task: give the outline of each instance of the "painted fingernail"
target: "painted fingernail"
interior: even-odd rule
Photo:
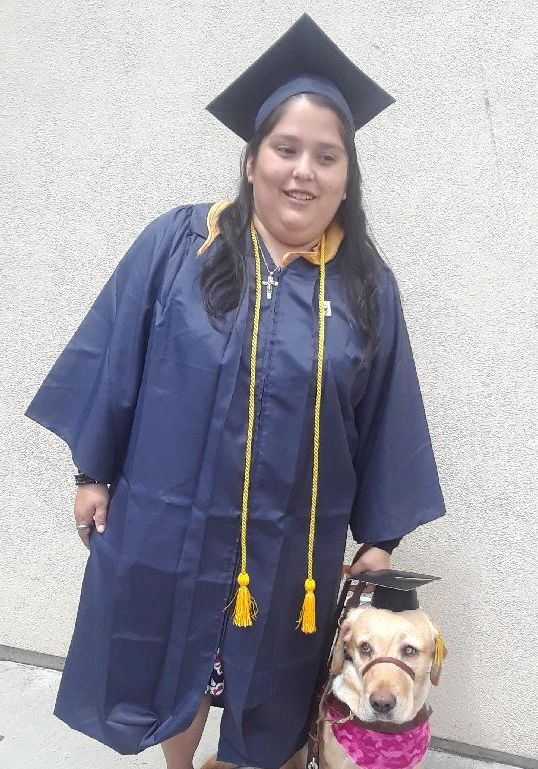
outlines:
[[[99,533],[103,533],[105,529],[105,526],[102,524],[98,524],[96,527],[96,528]]]

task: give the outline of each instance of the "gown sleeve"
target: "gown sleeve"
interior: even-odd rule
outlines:
[[[383,269],[378,296],[380,327],[379,345],[371,365],[365,392],[355,411],[355,420],[358,436],[358,445],[354,459],[357,481],[357,490],[350,518],[350,530],[356,542],[369,543],[399,538],[412,531],[418,526],[443,516],[445,508],[412,352],[395,279],[388,269]]]
[[[174,229],[174,240],[187,221],[185,209],[177,209],[153,221],[135,241],[116,268],[71,339],[58,358],[25,412],[28,417],[57,435],[69,445],[75,466],[102,483],[111,483],[121,465],[127,446],[141,381],[153,308],[163,277],[170,249],[170,230]]]

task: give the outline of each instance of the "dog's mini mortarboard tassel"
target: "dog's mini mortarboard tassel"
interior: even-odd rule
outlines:
[[[442,635],[439,631],[435,638],[434,660],[433,662],[434,666],[440,667],[444,659],[445,653],[445,647],[444,640]]]

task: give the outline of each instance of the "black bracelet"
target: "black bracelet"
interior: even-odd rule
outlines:
[[[384,541],[385,542],[372,543],[372,546],[383,550],[390,555],[393,551],[400,543],[402,538],[396,538],[396,539]]]
[[[100,483],[100,482],[92,478],[84,473],[78,473],[74,475],[75,479],[75,485],[78,486],[90,484],[96,484]]]

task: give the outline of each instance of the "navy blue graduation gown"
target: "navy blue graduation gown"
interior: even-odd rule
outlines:
[[[348,524],[357,543],[397,538],[443,514],[444,508],[413,359],[398,296],[390,271],[381,267],[378,293],[381,323],[381,344],[370,368],[361,367],[362,340],[348,320],[339,275],[339,255],[327,265],[326,296],[332,307],[327,319],[321,423],[320,475],[315,548],[315,567],[318,633],[307,636],[295,628],[304,593],[310,504],[319,268],[299,257],[283,271],[272,299],[263,298],[259,342],[256,413],[248,535],[248,569],[260,616],[251,629],[236,629],[222,610],[234,585],[237,566],[247,409],[252,312],[253,258],[249,260],[251,290],[218,332],[210,325],[201,301],[199,248],[207,235],[207,205],[179,207],[151,222],[127,252],[36,394],[25,414],[68,442],[75,466],[111,487],[106,533],[93,533],[76,623],[54,711],[65,723],[124,754],[134,754],[189,727],[208,683],[216,649],[220,645],[226,693],[218,755],[222,760],[276,769],[306,741],[308,712],[324,638],[338,589]]]

